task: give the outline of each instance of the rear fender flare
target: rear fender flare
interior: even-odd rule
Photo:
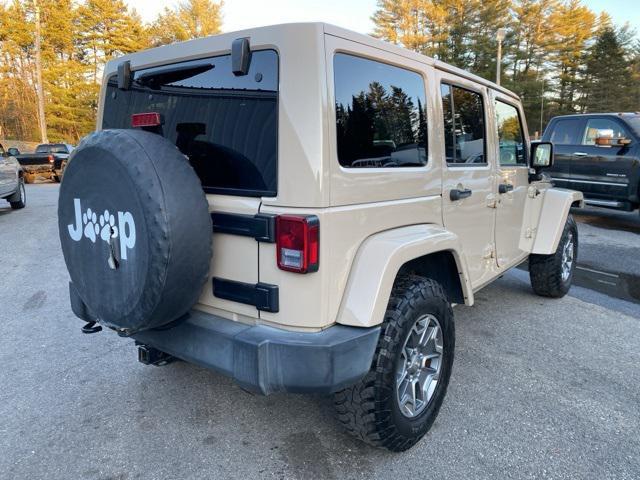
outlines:
[[[473,304],[473,293],[469,280],[468,269],[459,238],[453,233],[438,225],[415,225],[394,229],[376,234],[366,239],[358,250],[338,313],[337,323],[347,325],[362,327],[371,327],[382,323],[393,285],[399,270],[406,263],[414,259],[433,253],[447,251],[451,252],[455,260],[465,302],[469,305]]]

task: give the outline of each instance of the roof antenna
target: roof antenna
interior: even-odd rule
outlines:
[[[231,54],[232,58],[232,70],[235,76],[243,76],[247,74],[249,70],[251,55],[249,39],[247,38],[238,38],[233,41]]]

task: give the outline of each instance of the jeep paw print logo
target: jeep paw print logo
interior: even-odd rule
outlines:
[[[99,214],[88,207],[83,213],[81,203],[81,199],[74,199],[75,223],[68,225],[68,231],[72,240],[79,241],[84,237],[94,243],[99,239],[103,240],[111,246],[112,242],[118,239],[120,244],[121,259],[127,260],[127,250],[135,248],[136,238],[135,222],[130,212],[116,212],[117,216],[107,210]]]

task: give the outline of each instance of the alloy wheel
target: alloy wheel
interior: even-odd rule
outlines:
[[[443,336],[440,324],[435,316],[429,314],[419,318],[414,324],[406,339],[400,354],[396,371],[396,392],[398,404],[403,415],[409,418],[417,417],[427,406],[432,398],[438,383],[443,359]]]

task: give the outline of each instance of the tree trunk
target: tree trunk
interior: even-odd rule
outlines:
[[[38,114],[40,133],[42,143],[48,143],[47,134],[47,130],[45,114],[45,105],[43,84],[42,75],[41,48],[40,15],[40,10],[37,0],[34,0],[35,10],[36,31],[35,36],[35,51],[36,73],[36,88],[37,100]]]

